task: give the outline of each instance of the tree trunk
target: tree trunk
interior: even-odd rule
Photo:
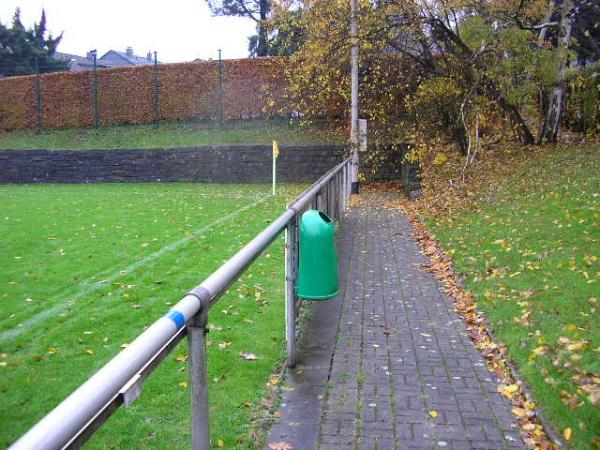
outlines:
[[[557,72],[558,80],[552,91],[549,103],[546,121],[547,125],[544,131],[544,139],[548,142],[557,142],[559,124],[562,113],[566,85],[565,80],[565,74],[568,55],[568,49],[571,38],[573,0],[564,0],[562,7],[561,22],[562,36],[560,37],[557,51],[559,52],[559,66]]]
[[[257,53],[256,53],[259,57],[268,55],[268,39],[266,26],[266,22],[270,8],[270,0],[260,0],[259,7],[260,5],[260,20],[258,24],[258,36]]]
[[[527,145],[533,144],[535,143],[535,139],[524,120],[517,107],[511,103],[504,97],[499,89],[491,79],[485,77],[482,81],[483,86],[478,89],[478,93],[487,97],[495,101],[508,115],[513,123],[515,124],[517,133],[521,142]]]
[[[550,23],[555,7],[556,0],[550,0],[544,23]],[[540,29],[540,32],[538,38],[538,47],[542,48],[546,40],[547,31],[549,26],[545,26]]]

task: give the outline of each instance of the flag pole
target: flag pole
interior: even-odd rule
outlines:
[[[272,162],[272,195],[276,195],[276,162],[277,158],[279,155],[279,150],[277,142],[273,140]]]

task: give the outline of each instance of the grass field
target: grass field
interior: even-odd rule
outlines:
[[[314,129],[300,128],[298,124],[289,124],[286,120],[272,120],[227,121],[222,131],[217,123],[191,123],[181,122],[163,123],[158,127],[151,125],[137,125],[117,126],[92,129],[47,130],[37,136],[34,131],[19,131],[8,133],[0,133],[0,149],[103,149],[126,148],[160,148],[187,147],[225,144],[269,144],[275,139],[281,144],[301,144],[331,142],[336,143],[345,143],[345,135],[324,128]]]
[[[462,273],[467,289],[475,294],[480,308],[485,312],[499,341],[507,345],[509,354],[530,388],[545,418],[577,449],[598,448],[600,435],[600,316],[598,312],[600,292],[600,147],[554,149],[536,157],[529,156],[517,157],[519,151],[494,169],[477,173],[469,194],[463,196],[470,212],[449,206],[449,211],[428,224],[454,259],[456,268]]]
[[[11,443],[150,324],[164,314],[180,297],[202,280],[283,211],[287,199],[298,194],[300,187],[291,185],[279,196],[271,197],[267,186],[220,186],[200,184],[99,184],[91,185],[56,185],[0,186],[0,397],[0,448]],[[208,353],[213,442],[223,441],[224,448],[251,448],[249,435],[253,416],[261,413],[260,405],[270,374],[283,357],[284,324],[283,283],[283,242],[279,238],[211,311]],[[131,408],[119,410],[89,443],[89,448],[189,448],[189,394],[187,386],[186,345],[184,341],[146,381],[142,396]],[[238,354],[244,351],[258,355],[257,361],[244,361]]]

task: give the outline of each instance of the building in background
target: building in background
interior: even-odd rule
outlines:
[[[154,60],[151,52],[148,52],[145,57],[135,55],[131,46],[127,48],[125,52],[121,52],[114,50],[110,50],[97,60],[97,61],[105,67],[111,67],[134,66],[154,64]]]
[[[119,67],[149,65],[154,63],[153,54],[149,51],[145,57],[137,56],[133,53],[132,47],[127,47],[126,52],[121,52],[114,50],[110,50],[101,57],[96,60],[97,68]],[[86,56],[82,56],[59,52],[54,52],[53,57],[62,61],[68,62],[70,70],[74,71],[89,70],[93,70],[93,56],[94,50],[87,52]]]
[[[69,65],[68,70],[75,71],[92,70],[94,65],[93,58],[93,51],[89,51],[86,56],[82,56],[60,52],[55,52],[53,55],[54,58],[63,61],[68,62]],[[97,67],[99,68],[108,67],[97,61]]]

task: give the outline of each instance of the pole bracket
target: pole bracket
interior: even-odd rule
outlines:
[[[119,392],[123,398],[124,407],[128,407],[141,395],[144,378],[138,373],[125,384]]]

